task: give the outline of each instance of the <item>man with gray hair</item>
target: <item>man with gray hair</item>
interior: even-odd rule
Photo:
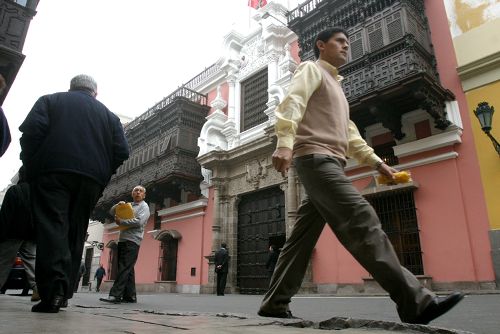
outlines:
[[[117,304],[124,302],[127,303],[137,303],[135,280],[135,272],[134,267],[138,256],[140,245],[144,235],[144,229],[150,216],[150,212],[149,207],[144,200],[146,196],[146,190],[142,185],[138,185],[133,188],[131,195],[133,202],[130,203],[133,213],[133,217],[121,217],[117,212],[117,206],[127,204],[121,201],[111,208],[110,214],[114,216],[114,220],[120,229],[119,239],[117,247],[117,276],[107,298],[100,298],[101,301]]]
[[[70,90],[40,97],[20,127],[21,133],[21,159],[26,170],[27,181],[31,184],[31,197],[37,246],[36,279],[41,301],[32,308],[32,312],[57,313],[60,307],[64,307],[73,294],[73,289],[80,265],[90,214],[114,172],[129,157],[129,148],[119,118],[95,98],[97,94],[97,84],[89,75],[78,75],[71,80]]]
[[[70,85],[70,91],[79,90],[87,91],[91,93],[95,97],[97,94],[97,84],[95,80],[91,77],[87,75],[83,74],[76,76],[71,80]]]

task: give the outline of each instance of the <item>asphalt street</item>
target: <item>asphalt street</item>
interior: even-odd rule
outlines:
[[[386,296],[364,297],[346,297],[311,295],[300,295],[293,298],[290,306],[294,315],[310,321],[321,321],[336,317],[346,317],[399,322],[393,302]],[[138,304],[121,304],[120,307],[134,309],[138,308],[165,311],[212,313],[222,313],[226,312],[256,315],[262,296],[230,294],[224,296],[189,294],[144,294],[138,296]],[[451,311],[431,323],[432,326],[442,327],[472,332],[478,334],[500,334],[500,294],[476,294],[468,296]],[[105,305],[98,299],[107,295],[90,292],[79,292],[69,303],[84,305],[88,307]]]

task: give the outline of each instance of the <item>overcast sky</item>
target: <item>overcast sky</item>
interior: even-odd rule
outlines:
[[[93,76],[98,84],[98,99],[115,113],[133,117],[137,117],[189,79],[217,61],[221,55],[223,39],[232,29],[248,33],[249,17],[255,15],[255,10],[247,6],[248,0],[184,0],[180,1],[164,0],[40,0],[36,15],[31,22],[23,50],[26,58],[4,103],[3,108],[11,129],[12,143],[0,162],[0,190],[5,188],[21,165],[19,158],[20,149],[18,128],[39,96],[69,89],[70,78],[82,72]]]

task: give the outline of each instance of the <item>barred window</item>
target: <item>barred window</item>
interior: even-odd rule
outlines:
[[[394,191],[375,194],[365,196],[374,208],[379,216],[383,229],[391,242],[398,257],[402,265],[415,275],[423,275],[424,273],[419,235],[413,189],[403,189]]]
[[[245,131],[262,123],[268,120],[267,116],[264,112],[267,108],[268,92],[267,94],[268,86],[268,69],[266,68],[257,73],[241,83],[241,131]]]

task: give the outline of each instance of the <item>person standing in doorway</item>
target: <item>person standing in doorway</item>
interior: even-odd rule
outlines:
[[[129,157],[129,148],[120,119],[103,104],[97,100],[97,84],[92,77],[82,74],[71,79],[69,91],[46,95],[39,98],[20,127],[21,158],[30,188],[33,220],[36,231],[37,257],[36,262],[36,281],[41,301],[32,308],[32,312],[57,313],[72,296],[82,257],[85,237],[88,226],[90,214],[114,172]]]
[[[100,291],[100,287],[103,279],[106,274],[106,272],[102,264],[101,264],[99,268],[96,270],[95,274],[94,279],[96,279],[96,292],[98,292]]]
[[[80,284],[80,280],[82,279],[83,275],[85,275],[86,271],[86,267],[84,262],[82,261],[79,268],[78,275],[77,279],[75,281],[74,292],[78,292],[78,288]]]
[[[117,277],[109,293],[108,298],[100,298],[101,301],[117,304],[124,302],[129,303],[137,303],[135,280],[135,272],[134,268],[138,255],[141,242],[143,238],[145,226],[150,216],[150,212],[149,207],[144,200],[146,196],[146,190],[143,186],[137,185],[132,191],[133,202],[131,203],[134,215],[134,218],[128,219],[121,219],[115,213],[118,204],[123,204],[123,201],[112,207],[110,212],[115,218],[115,223],[121,227],[117,249],[118,262]]]
[[[227,279],[229,263],[229,255],[226,243],[221,243],[220,249],[215,252],[215,270],[217,278],[217,296],[224,296],[224,293]]]
[[[337,69],[347,61],[349,44],[348,33],[340,28],[331,28],[319,33],[313,46],[317,62],[307,61],[299,65],[293,77],[288,93],[276,110],[276,120],[277,147],[272,156],[273,167],[285,177],[294,157],[294,163],[298,176],[306,191],[307,197],[298,208],[296,222],[282,250],[270,283],[270,287],[261,304],[258,314],[266,317],[293,318],[289,308],[290,299],[299,290],[315,245],[326,222],[342,244],[388,293],[397,306],[397,311],[401,320],[408,323],[426,324],[448,311],[463,298],[463,293],[456,292],[443,299],[438,299],[435,294],[423,287],[414,275],[400,265],[398,258],[373,208],[362,196],[343,172],[347,157],[355,158],[361,163],[372,167],[382,174],[392,179],[395,170],[384,163],[364,141],[349,116],[349,106],[340,84],[341,79]]]
[[[268,258],[266,264],[266,268],[268,273],[268,277],[271,278],[273,274],[279,255],[279,251],[275,245],[270,245],[269,248]]]

